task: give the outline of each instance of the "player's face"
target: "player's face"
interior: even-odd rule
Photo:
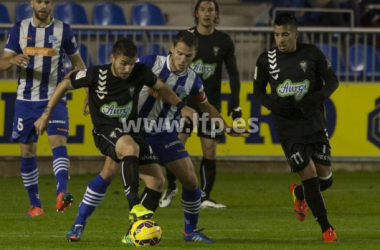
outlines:
[[[196,13],[196,17],[198,18],[198,25],[203,25],[201,26],[207,27],[214,26],[214,22],[218,14],[215,9],[215,6],[213,2],[206,1],[202,1],[204,2],[201,2],[198,9]]]
[[[279,50],[280,51],[285,53],[289,53],[295,51],[296,49],[296,44],[298,36],[298,32],[297,29],[288,25],[279,26],[275,25],[274,28],[274,37]]]
[[[195,46],[191,47],[187,46],[186,44],[182,42],[178,42],[176,45],[171,47],[171,53],[172,53],[170,57],[170,68],[172,72],[177,73],[183,72],[186,68],[187,69],[194,58],[196,54],[196,51]]]
[[[113,75],[124,80],[128,78],[132,71],[135,65],[137,58],[137,56],[133,57],[133,58],[122,55],[115,57],[111,54],[111,59],[112,67],[111,67]]]
[[[50,15],[52,9],[53,1],[51,0],[35,0],[31,1],[31,6],[33,10],[33,17],[40,21],[44,21],[51,16]]]

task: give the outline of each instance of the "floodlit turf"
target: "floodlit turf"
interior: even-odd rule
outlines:
[[[334,172],[334,186],[324,193],[330,221],[336,229],[340,242],[328,244],[322,242],[320,229],[310,212],[305,222],[299,222],[293,213],[291,197],[287,189],[289,184],[298,180],[298,176],[294,174],[233,173],[219,172],[212,197],[219,202],[228,205],[226,210],[200,210],[199,228],[205,228],[205,234],[215,240],[215,244],[185,243],[182,238],[183,218],[179,194],[170,208],[158,209],[154,218],[163,229],[163,241],[155,248],[162,249],[216,249],[220,250],[229,249],[238,250],[242,249],[275,250],[339,249],[343,250],[358,249],[380,249],[380,172]],[[20,178],[10,178],[0,179],[1,194],[0,199],[0,249],[97,249],[134,248],[122,244],[120,240],[127,229],[127,202],[124,196],[121,183],[118,177],[109,188],[107,195],[88,222],[80,242],[66,242],[65,236],[76,216],[79,204],[88,183],[95,176],[91,175],[73,175],[68,190],[74,194],[75,202],[65,213],[55,213],[55,183],[53,175],[40,177],[40,190],[45,216],[40,218],[25,218],[24,214],[28,207],[28,200]]]

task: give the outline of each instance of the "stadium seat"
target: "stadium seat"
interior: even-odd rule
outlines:
[[[365,74],[366,77],[371,78],[373,75],[376,79],[380,77],[380,54],[376,49],[369,45],[358,44],[350,46],[349,51],[349,62],[350,70],[354,72]],[[372,69],[373,66],[373,71]]]
[[[8,10],[6,6],[0,3],[0,23],[11,23],[11,22]]]
[[[30,2],[25,2],[17,5],[16,10],[16,22],[18,22],[24,19],[27,19],[32,17],[32,9],[30,5]]]
[[[145,26],[164,26],[166,25],[166,21],[162,11],[161,10],[157,5],[149,3],[141,3],[139,4],[134,4],[132,7],[132,24],[134,25]],[[147,32],[148,37],[149,36],[153,35],[154,36],[160,36],[161,33],[163,36],[174,35],[178,32],[172,33],[174,32]]]
[[[86,12],[83,6],[79,4],[72,2],[63,2],[58,4],[57,4],[55,8],[54,15],[55,18],[69,24],[89,24]]]
[[[85,64],[86,68],[92,67],[93,65],[92,61],[91,56],[88,52],[88,49],[86,45],[82,44],[80,44],[79,47],[79,51],[82,58]],[[72,70],[72,65],[70,60],[67,56],[66,58],[65,56],[64,67],[66,73]]]
[[[113,43],[114,42],[109,42],[107,43],[100,43],[98,51],[98,65],[110,64],[110,56],[112,51]]]
[[[128,24],[125,16],[124,11],[120,6],[112,3],[102,3],[94,6],[93,13],[93,23],[96,25],[105,25],[103,26],[112,25],[126,25]],[[139,37],[142,35],[142,31],[111,31],[110,34],[112,36],[124,36],[131,37],[135,35]],[[100,32],[100,35],[105,35],[106,32]]]
[[[167,54],[166,50],[163,47],[156,43],[149,43],[147,46],[146,51],[144,51],[144,48],[142,44],[138,45],[137,47],[138,57],[145,55],[150,55],[152,54],[157,55],[161,55],[166,56]],[[144,53],[145,52],[147,53]]]

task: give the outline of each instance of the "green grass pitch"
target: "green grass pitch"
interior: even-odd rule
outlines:
[[[380,172],[352,172],[338,171],[333,174],[334,182],[332,188],[323,193],[330,221],[334,226],[340,241],[338,243],[328,244],[322,242],[320,229],[309,210],[308,218],[304,222],[300,222],[294,217],[291,197],[287,188],[290,183],[298,181],[298,174],[280,173],[267,174],[251,172],[218,172],[212,198],[228,206],[226,210],[201,210],[198,227],[205,228],[205,234],[215,240],[215,244],[185,243],[182,238],[183,216],[179,194],[174,200],[171,207],[157,210],[154,219],[163,229],[163,238],[157,249],[216,249],[220,250],[229,249],[285,250],[332,249],[348,250],[353,249],[380,249]],[[110,186],[106,196],[88,222],[80,242],[66,242],[65,235],[75,219],[79,205],[87,185],[94,175],[72,175],[68,189],[74,194],[75,202],[65,213],[58,213],[54,210],[55,200],[55,182],[53,176],[44,176],[39,179],[40,193],[45,213],[45,217],[37,218],[23,217],[28,207],[28,199],[20,177],[0,179],[1,194],[0,199],[0,249],[115,249],[134,248],[123,244],[120,241],[128,226],[127,218],[128,208],[119,176]]]

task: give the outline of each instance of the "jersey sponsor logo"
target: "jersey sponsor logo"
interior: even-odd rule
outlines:
[[[53,44],[54,43],[58,41],[58,38],[57,37],[53,35],[49,35],[49,36],[48,40],[49,38],[49,43]]]
[[[31,56],[36,56],[51,57],[55,55],[56,50],[52,48],[47,48],[29,47],[25,47],[24,51],[26,55]]]
[[[299,64],[301,68],[304,72],[305,73],[307,69],[307,62],[305,61],[301,61]]]
[[[133,101],[131,101],[127,104],[122,106],[118,106],[117,102],[112,102],[109,104],[105,104],[100,107],[100,112],[106,115],[107,116],[112,117],[119,118],[119,121],[121,121],[121,119],[127,119],[132,111],[133,105]]]
[[[301,99],[308,92],[309,84],[309,80],[305,79],[304,81],[296,83],[293,83],[290,79],[286,79],[283,83],[279,84],[276,89],[277,94],[282,97],[290,96],[294,95],[294,99],[297,101]]]
[[[75,79],[76,80],[80,79],[86,76],[87,69],[83,70],[82,70],[78,72],[77,73]]]
[[[75,37],[73,37],[71,41],[75,48],[77,48],[77,45]]]
[[[214,46],[213,49],[213,50],[215,57],[218,55],[219,51],[220,48],[218,46]]]
[[[210,64],[205,64],[204,65],[203,60],[200,59],[198,60],[190,65],[190,66],[197,74],[202,75],[202,79],[205,80],[211,77],[215,72],[217,64],[216,63]]]
[[[28,40],[32,40],[32,37],[23,37],[23,39]]]

